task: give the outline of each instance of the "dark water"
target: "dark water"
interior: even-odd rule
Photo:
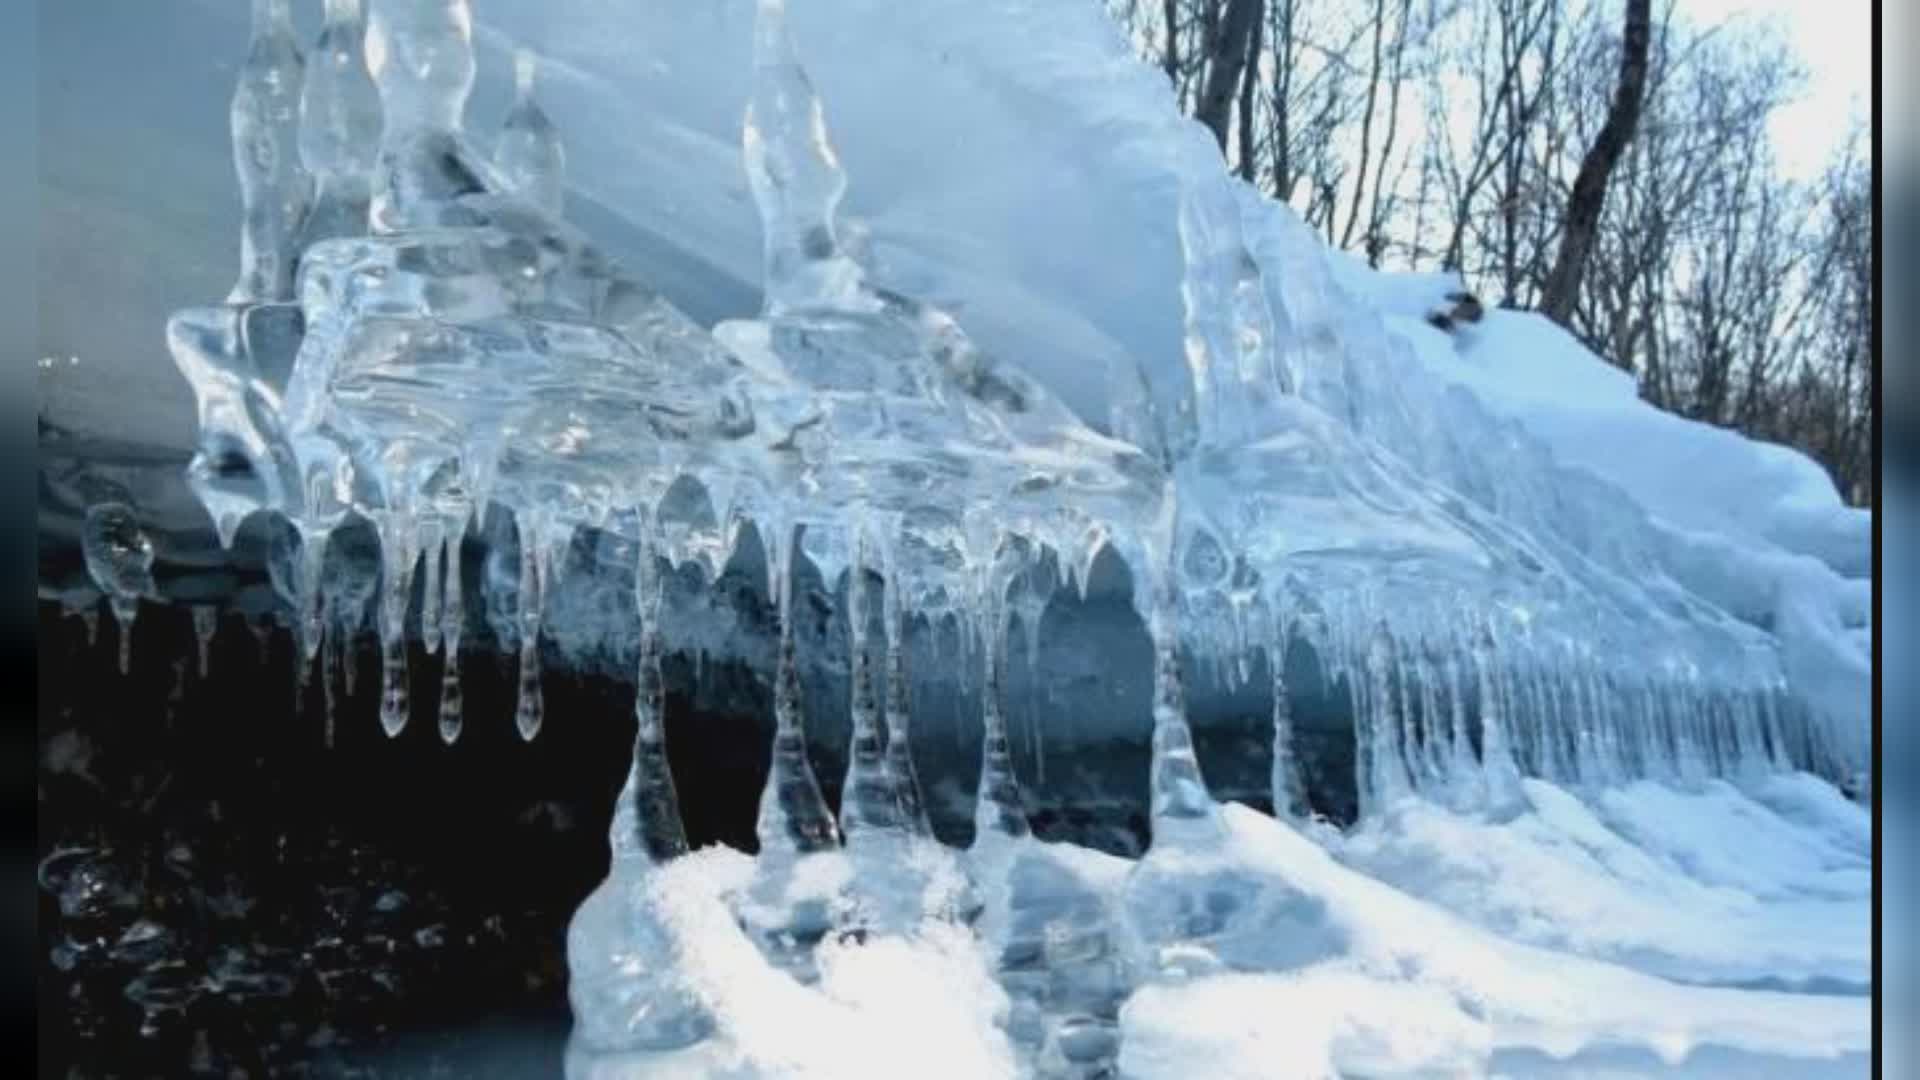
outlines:
[[[270,639],[264,660],[255,638],[235,619],[221,626],[206,678],[196,672],[194,640],[183,610],[147,607],[136,630],[132,671],[116,671],[115,626],[105,617],[90,648],[78,619],[60,620],[43,604],[40,627],[38,991],[42,1076],[417,1075],[539,1075],[556,1072],[566,1029],[564,931],[572,910],[605,871],[604,820],[623,767],[621,709],[604,688],[551,679],[550,733],[526,746],[512,732],[505,671],[478,657],[470,672],[474,720],[455,747],[441,746],[431,723],[417,723],[391,741],[377,725],[377,669],[363,666],[353,695],[339,704],[334,747],[324,746],[320,687],[295,717],[289,638]],[[448,1072],[477,1039],[491,1049]],[[438,665],[415,664],[422,694]],[[476,1061],[500,1057],[498,1073],[475,1072]]]
[[[432,719],[443,661],[415,647],[410,658],[414,721],[391,740],[378,725],[379,663],[371,637],[360,640],[355,686],[335,676],[333,740],[326,742],[326,699],[319,666],[296,706],[292,639],[282,631],[260,640],[238,616],[223,617],[202,675],[190,616],[184,607],[145,605],[134,633],[131,671],[117,671],[118,629],[102,605],[91,644],[82,623],[48,601],[39,605],[37,986],[42,1076],[557,1076],[567,1025],[564,936],[571,913],[606,872],[606,824],[631,751],[633,684],[606,674],[629,666],[620,656],[584,672],[557,661],[545,666],[546,725],[535,742],[522,742],[513,726],[515,659],[478,626],[463,657],[468,719],[461,739],[443,746]],[[766,772],[770,711],[764,680],[746,668],[673,657],[667,663],[669,746],[690,840],[752,850],[756,804]],[[1145,846],[1145,738],[1047,750],[1047,783],[1037,783],[1040,756],[1019,747],[1038,834],[1129,855]],[[1237,721],[1199,727],[1197,743],[1217,796],[1266,805],[1264,705]],[[967,842],[978,742],[923,735],[915,743],[938,832],[950,843]],[[1336,813],[1351,799],[1351,735],[1304,747],[1312,795]],[[837,806],[844,715],[828,686],[814,688],[813,759],[829,803]]]

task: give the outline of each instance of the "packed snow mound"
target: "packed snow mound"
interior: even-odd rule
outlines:
[[[1226,834],[1214,860],[1313,900],[1322,934],[1343,943],[1335,954],[1180,978],[1141,976],[1119,1005],[1118,1062],[1125,1075],[1328,1078],[1346,1075],[1537,1075],[1557,1067],[1698,1075],[1854,1075],[1870,1041],[1870,999],[1862,992],[1833,994],[1690,984],[1646,972],[1668,966],[1680,980],[1745,975],[1756,984],[1785,984],[1806,973],[1826,948],[1845,966],[1866,963],[1842,938],[1864,927],[1869,898],[1860,879],[1858,809],[1805,779],[1788,779],[1749,793],[1723,787],[1691,792],[1643,783],[1584,797],[1544,783],[1527,784],[1530,812],[1500,825],[1408,801],[1372,831],[1323,838],[1332,850],[1288,825],[1233,803],[1222,808]],[[579,1075],[893,1076],[988,1077],[1025,1075],[1008,1037],[1012,1003],[993,972],[1004,932],[933,917],[895,933],[828,936],[818,948],[819,978],[802,981],[758,950],[736,915],[756,876],[753,859],[724,848],[709,848],[656,867],[620,859],[604,890],[637,897],[663,936],[644,966],[675,981],[711,1018],[713,1036],[683,1051],[606,1060]],[[1068,845],[1021,841],[1007,856],[1053,867],[1057,882],[1117,913],[1135,863]],[[1752,835],[1759,846],[1743,871],[1699,858],[1704,833]],[[1676,839],[1617,830],[1612,821],[1697,820],[1694,835]],[[1680,923],[1663,926],[1657,906],[1683,910]],[[1742,968],[1734,948],[1741,934],[1752,952]],[[1810,923],[1824,917],[1843,926],[1825,935]],[[1437,844],[1478,843],[1483,854]],[[1382,837],[1389,822],[1407,837]],[[1715,916],[1735,923],[1712,931]]]
[[[1602,793],[1591,807],[1563,789],[1534,780],[1525,781],[1526,811],[1501,821],[1458,813],[1419,799],[1408,799],[1334,845],[1340,860],[1510,939],[1612,961],[1685,983],[1778,985],[1864,991],[1871,979],[1871,945],[1867,916],[1872,898],[1867,813],[1810,776],[1771,778],[1752,794],[1716,780],[1691,793],[1644,782]]]

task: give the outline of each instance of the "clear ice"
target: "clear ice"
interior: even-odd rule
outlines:
[[[258,0],[229,118],[241,195],[241,279],[223,303],[176,312],[166,344],[196,396],[200,440],[187,477],[227,545],[253,511],[281,517],[269,569],[292,612],[300,695],[328,639],[352,636],[370,612],[381,647],[381,725],[392,736],[429,708],[446,744],[465,730],[460,650],[483,615],[518,654],[516,731],[531,740],[545,727],[541,643],[565,630],[552,599],[577,529],[596,529],[634,544],[639,622],[633,761],[609,834],[614,866],[570,928],[571,1076],[700,1043],[715,1024],[675,976],[649,875],[688,850],[666,746],[662,660],[676,644],[662,605],[664,574],[691,563],[715,578],[751,527],[764,550],[777,625],[770,766],[759,808],[757,868],[736,915],[770,957],[804,981],[827,933],[899,932],[926,918],[973,925],[1015,1002],[1009,1031],[1048,1073],[1091,1076],[1114,1062],[1118,1003],[1139,980],[1218,970],[1289,971],[1341,947],[1315,899],[1226,860],[1222,818],[1197,761],[1185,703],[1192,679],[1245,683],[1264,661],[1270,702],[1274,815],[1304,825],[1313,817],[1294,732],[1289,656],[1307,653],[1352,712],[1361,816],[1378,817],[1409,793],[1498,819],[1524,805],[1523,776],[1579,785],[1857,769],[1857,748],[1793,692],[1773,641],[1650,567],[1643,517],[1621,496],[1575,478],[1466,403],[1376,396],[1385,333],[1339,321],[1326,273],[1300,261],[1314,240],[1224,174],[1210,143],[1178,185],[1181,385],[1124,370],[1102,433],[1009,358],[988,354],[949,310],[879,282],[865,229],[840,218],[848,180],[781,0],[758,0],[739,147],[764,246],[761,312],[705,329],[568,224],[562,128],[537,99],[534,54],[515,53],[513,101],[487,153],[463,126],[477,68],[468,0],[328,0],[321,34],[303,61],[286,0]],[[1006,692],[1013,621],[1024,630],[1024,669],[1039,683],[1043,615],[1056,589],[1085,588],[1103,550],[1120,556],[1151,643],[1150,844],[1113,907],[1031,835]],[[914,758],[909,627],[959,625],[964,677],[978,688],[982,744],[971,844],[963,859],[935,842]],[[851,656],[847,771],[836,815],[810,763],[794,582],[802,559],[845,594]],[[86,565],[126,630],[151,583],[152,549],[125,505],[99,504],[87,514]],[[512,517],[516,561],[465,573],[463,541],[494,510]],[[436,700],[410,701],[409,662],[440,660]],[[378,558],[333,551],[350,520],[372,525]],[[1037,766],[1048,726],[1036,694],[1029,734]]]

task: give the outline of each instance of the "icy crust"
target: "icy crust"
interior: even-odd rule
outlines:
[[[1224,806],[1225,839],[1206,859],[1293,913],[1260,949],[1223,948],[1230,970],[1150,977],[1124,894],[1139,885],[1129,862],[1068,845],[1023,840],[975,853],[970,873],[995,884],[971,925],[937,902],[896,931],[829,935],[817,949],[818,977],[804,982],[769,959],[744,928],[757,873],[749,857],[715,847],[657,866],[622,860],[601,889],[635,896],[658,939],[627,977],[650,973],[696,1004],[704,1036],[681,1047],[593,1054],[577,1032],[569,1075],[954,1076],[1052,1075],[1028,1027],[1106,1012],[1119,1068],[1127,1076],[1529,1075],[1529,1061],[1598,1069],[1624,1056],[1634,1074],[1665,1067],[1679,1075],[1846,1074],[1870,1043],[1870,1002],[1867,996],[1692,985],[1646,973],[1667,966],[1681,979],[1733,975],[1740,964],[1756,983],[1810,971],[1825,948],[1858,965],[1865,955],[1814,931],[1818,919],[1864,926],[1860,811],[1812,777],[1780,777],[1748,793],[1721,785],[1691,793],[1646,782],[1604,792],[1592,803],[1547,783],[1527,784],[1528,814],[1499,824],[1409,802],[1395,808],[1397,863],[1375,834],[1311,836],[1238,805]],[[1738,867],[1702,858],[1707,833],[1749,835],[1759,847]],[[592,901],[577,915],[569,952],[622,954],[592,934]],[[1650,838],[1617,823],[1656,819],[1697,821],[1693,835]],[[794,887],[835,896],[843,874],[824,862]],[[1445,909],[1478,893],[1470,919]],[[1513,917],[1526,895],[1539,923]],[[1452,844],[1479,843],[1487,857]]]

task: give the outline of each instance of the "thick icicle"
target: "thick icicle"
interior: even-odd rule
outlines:
[[[1458,657],[1451,652],[1444,659],[1445,692],[1448,705],[1449,745],[1447,768],[1450,789],[1456,805],[1465,808],[1475,808],[1484,805],[1486,797],[1485,775],[1474,763],[1467,727],[1467,711]]]
[[[439,621],[443,644],[443,668],[438,708],[438,730],[443,743],[450,745],[458,739],[463,729],[464,698],[461,677],[461,643],[466,619],[463,592],[461,557],[464,522],[461,528],[445,538],[445,565],[442,594],[443,614]]]
[[[544,720],[544,703],[541,678],[540,638],[543,622],[545,565],[543,555],[544,535],[540,525],[525,523],[519,538],[519,581],[517,595],[519,619],[519,661],[515,719],[516,729],[523,740],[530,741],[538,735]]]
[[[154,547],[129,506],[116,502],[98,503],[88,508],[82,527],[82,554],[89,576],[106,595],[119,629],[118,656],[119,670],[124,674],[130,670],[132,634],[141,598],[157,595],[151,571],[154,558]]]
[[[380,536],[383,569],[380,599],[379,633],[382,649],[382,689],[380,718],[383,729],[388,736],[397,736],[407,724],[410,712],[410,701],[405,618],[411,594],[412,576],[418,555],[416,538],[411,523],[402,519],[385,523]]]
[[[437,652],[441,647],[443,634],[443,582],[442,561],[444,544],[442,525],[436,521],[430,521],[422,526],[420,548],[422,555],[423,586],[420,621],[423,646],[429,654]]]
[[[1152,759],[1150,779],[1150,819],[1153,845],[1183,847],[1216,842],[1224,836],[1224,827],[1199,767],[1187,719],[1185,688],[1181,671],[1169,570],[1163,579],[1150,585],[1153,597],[1148,626],[1154,650]]]
[[[324,25],[306,69],[299,102],[298,150],[301,162],[314,181],[312,205],[301,233],[301,249],[320,240],[361,235],[367,231],[370,190],[380,131],[380,101],[365,59],[366,22],[360,0],[325,0]]]
[[[976,798],[974,847],[979,847],[990,839],[1015,839],[1029,835],[1030,830],[1024,800],[1013,766],[1003,700],[1003,670],[1006,662],[1008,627],[1004,599],[991,594],[981,597],[981,632],[985,638],[982,693],[983,737],[981,770]]]
[[[1482,626],[1477,634],[1471,650],[1477,684],[1482,751],[1481,758],[1488,807],[1498,813],[1519,804],[1524,797],[1520,787],[1520,774],[1514,759],[1508,732],[1506,707],[1495,684],[1494,669],[1494,642],[1490,631]]]
[[[564,206],[565,154],[558,132],[534,96],[537,61],[531,50],[519,49],[514,56],[515,96],[502,125],[493,156],[493,165],[516,194],[554,218],[561,218]]]
[[[1274,816],[1301,822],[1311,815],[1295,745],[1289,690],[1285,677],[1286,638],[1284,629],[1278,629],[1266,650],[1270,676],[1272,703],[1272,759],[1270,785]]]
[[[774,683],[774,728],[769,775],[760,799],[756,830],[762,854],[791,857],[830,849],[838,845],[837,827],[825,803],[807,755],[803,704],[795,636],[796,615],[792,603],[795,530],[790,526],[776,530],[768,560],[776,602],[779,635]]]
[[[642,625],[638,665],[635,713],[636,727],[632,766],[616,817],[624,815],[630,840],[638,843],[649,859],[658,862],[686,853],[688,846],[666,748],[664,682],[661,664],[663,652],[662,611],[663,586],[655,553],[643,543],[637,562],[636,597]]]
[[[865,527],[856,526],[852,560],[848,571],[847,616],[849,631],[850,693],[851,728],[847,768],[841,794],[839,826],[849,848],[900,829],[899,808],[892,779],[888,774],[884,731],[881,725],[881,705],[872,662],[869,628],[871,616],[867,580],[870,561]]]
[[[243,206],[240,275],[227,300],[236,304],[291,300],[293,295],[296,234],[304,221],[310,198],[310,179],[299,163],[299,97],[304,81],[304,63],[291,26],[290,0],[253,0],[250,41],[230,105],[230,123],[235,165]]]
[[[1369,744],[1368,772],[1362,779],[1362,814],[1374,813],[1393,805],[1410,787],[1401,745],[1402,716],[1406,703],[1397,698],[1398,648],[1385,623],[1376,624],[1367,646],[1366,671],[1369,706],[1360,735]]]
[[[882,550],[887,553],[886,567],[887,585],[881,596],[885,620],[886,678],[885,712],[887,772],[893,784],[899,822],[916,836],[930,839],[932,832],[911,750],[911,686],[906,661],[908,647],[905,607],[902,601],[903,589],[896,584],[897,568],[890,555],[892,548],[890,544]]]

